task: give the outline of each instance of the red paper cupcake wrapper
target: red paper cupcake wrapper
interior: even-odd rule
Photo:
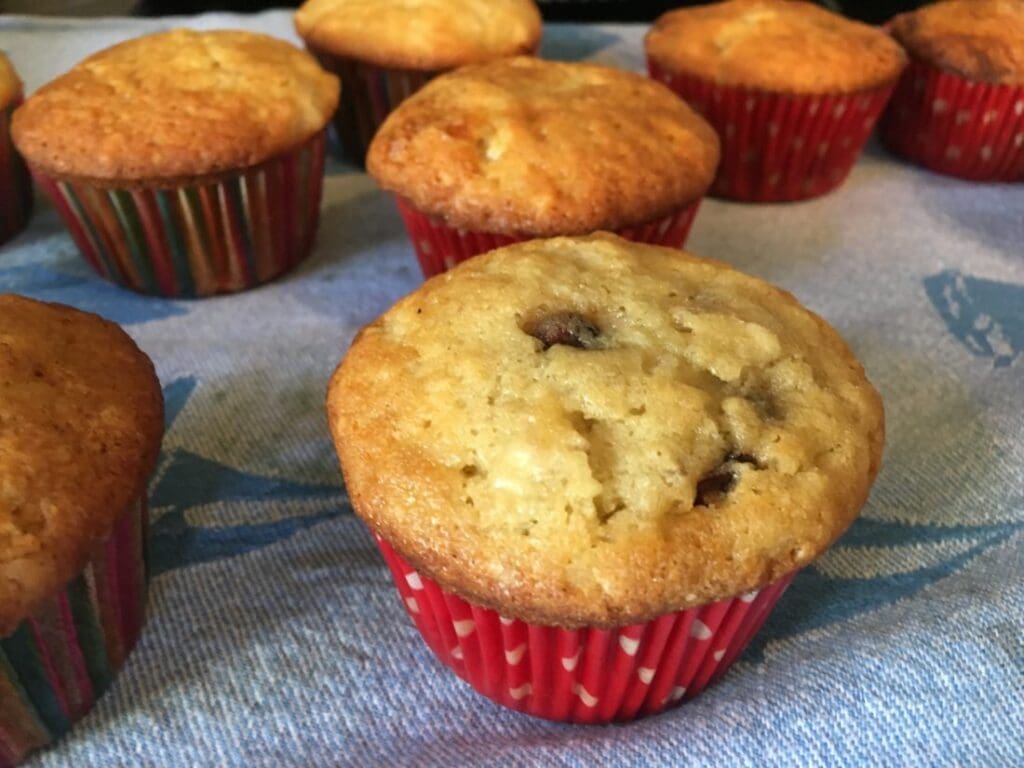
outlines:
[[[525,241],[532,238],[480,232],[469,232],[448,226],[438,219],[422,213],[406,200],[396,196],[396,201],[424,274],[427,278],[446,271],[459,263],[479,254],[513,243]],[[638,242],[680,248],[684,245],[700,205],[699,199],[666,216],[644,224],[626,228],[616,231],[621,237]]]
[[[339,76],[342,82],[341,99],[333,123],[346,153],[355,161],[362,164],[369,146],[377,130],[394,108],[442,72],[383,68],[359,60],[336,56],[311,48],[311,52],[324,68]]]
[[[268,281],[289,270],[309,254],[316,233],[323,181],[325,130],[296,150],[244,171],[209,182],[171,188],[109,189],[83,182],[59,181],[31,168],[37,182],[53,202],[86,260],[101,275],[132,290],[172,297],[197,297],[244,290]]]
[[[792,573],[756,592],[659,617],[646,623],[610,629],[587,628],[572,630],[528,624],[467,602],[442,588],[407,564],[386,541],[376,537],[408,613],[432,651],[460,677],[493,701],[515,710],[546,719],[578,723],[600,723],[629,720],[656,713],[697,695],[727,670],[758,631],[796,573]]]
[[[1024,86],[977,82],[944,71],[919,60],[912,60],[898,83],[892,100],[881,122],[881,136],[884,144],[893,152],[936,172],[972,180],[987,181],[1016,181],[1024,179]]]
[[[711,195],[752,202],[776,202],[793,201],[822,195],[839,186],[847,177],[891,95],[894,84],[852,94],[803,95],[761,91],[720,85],[694,77],[668,73],[648,58],[648,66],[651,77],[667,85],[707,119],[719,134],[722,145],[722,158]]]
[[[111,534],[82,572],[0,641],[0,768],[11,768],[34,751],[58,739],[84,716],[108,687],[135,644],[144,621],[146,586],[145,548],[147,507],[144,499],[134,503],[118,520]]]
[[[10,120],[17,103],[0,111],[0,246],[21,231],[27,222],[32,209],[32,193],[30,177],[20,156],[16,151],[10,136]]]

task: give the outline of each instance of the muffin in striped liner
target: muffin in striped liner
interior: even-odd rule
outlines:
[[[0,295],[0,420],[0,474],[4,479],[4,492],[0,498],[0,767],[8,768],[68,732],[108,688],[136,642],[144,621],[146,586],[145,546],[147,522],[146,486],[156,461],[163,429],[162,394],[150,361],[120,328],[94,315],[13,295]]]
[[[372,142],[367,169],[384,189],[393,192],[424,274],[430,277],[491,248],[542,236],[587,234],[599,230],[614,231],[627,239],[681,248],[719,161],[719,142],[711,127],[666,88],[639,75],[596,65],[543,61],[525,56],[463,68],[434,80],[393,112]]]
[[[541,35],[541,17],[534,0],[437,0],[427,3],[409,3],[404,0],[308,0],[295,12],[295,29],[324,67],[340,77],[343,85],[341,101],[334,123],[347,157],[362,166],[370,141],[389,113],[401,102],[437,75],[470,64],[537,51]]]
[[[650,76],[668,86],[713,124],[722,140],[722,162],[710,193],[717,196],[751,202],[785,202],[819,196],[836,188],[846,179],[885,106],[906,61],[905,53],[884,32],[834,14],[812,3],[790,0],[727,0],[723,2],[678,9],[660,17],[644,39]]]
[[[912,61],[900,80],[881,124],[882,141],[891,151],[933,171],[970,180],[1010,182],[1024,180],[1024,4],[1018,0],[948,0],[897,16],[887,25],[893,37],[909,51]]]
[[[174,30],[131,40],[94,55],[32,96],[14,114],[13,135],[39,185],[49,195],[87,261],[104,277],[138,291],[176,297],[197,297],[243,290],[264,283],[289,270],[309,253],[316,234],[323,177],[326,126],[337,104],[338,83],[307,54],[278,39],[246,32]],[[106,118],[95,125],[97,112]]]
[[[0,51],[0,245],[18,233],[27,223],[32,208],[32,192],[30,179],[26,169],[11,140],[10,131],[11,114],[20,103],[22,96],[22,85],[8,59]]]
[[[374,534],[408,613],[439,660],[482,693],[504,706],[548,719],[585,723],[621,721],[655,713],[697,694],[726,671],[749,643],[798,570],[818,557],[858,516],[880,465],[885,421],[879,397],[837,332],[788,294],[726,266],[675,250],[597,235],[532,241],[493,250],[434,277],[360,332],[332,378],[327,397],[328,418],[354,510]]]

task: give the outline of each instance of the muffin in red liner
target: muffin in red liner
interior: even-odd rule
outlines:
[[[32,193],[30,177],[11,140],[10,131],[10,122],[13,111],[21,102],[22,86],[8,59],[0,51],[0,246],[15,235],[27,224],[32,205]]]
[[[379,536],[375,537],[410,617],[437,658],[483,695],[511,709],[545,719],[576,723],[602,723],[631,720],[656,713],[695,696],[725,673],[757,633],[796,574],[791,573],[766,586],[733,598],[663,615],[647,622],[620,627],[568,629],[526,623],[464,600],[417,572]]]
[[[539,237],[613,231],[629,239],[681,248],[718,163],[718,139],[710,125],[663,86],[639,75],[594,65],[545,61],[523,57],[467,67],[436,79],[393,111],[371,144],[367,169],[383,188],[393,193],[426,277],[494,247]]]
[[[661,16],[645,39],[650,76],[667,85],[713,124],[722,141],[722,162],[710,192],[719,197],[755,202],[784,202],[816,197],[837,188],[846,179],[883,109],[905,64],[905,53],[882,31],[835,15],[811,3],[773,0],[730,0],[720,3],[676,10]]]
[[[309,54],[281,40],[248,32],[172,30],[127,41],[94,55],[38,91],[14,113],[13,136],[34,177],[53,202],[87,261],[104,277],[136,291],[176,297],[198,297],[243,290],[271,280],[300,262],[311,250],[318,222],[324,163],[325,129],[338,101],[338,79],[323,71]]]
[[[522,242],[483,254],[433,278],[359,333],[332,379],[327,396],[328,417],[353,509],[374,532],[410,616],[441,661],[494,701],[532,715],[572,722],[605,722],[649,715],[703,690],[739,656],[797,571],[822,553],[851,523],[864,503],[880,462],[885,429],[880,400],[837,332],[781,291],[714,261],[606,235]]]
[[[70,730],[107,690],[138,639],[145,617],[146,581],[145,547],[147,524],[146,486],[158,454],[163,427],[162,394],[152,364],[120,328],[93,315],[12,295],[0,295],[0,332],[5,352],[0,358],[0,471],[5,490],[0,500],[0,768],[9,768]]]
[[[443,0],[427,4],[390,0],[307,0],[295,13],[295,29],[324,67],[339,76],[343,85],[341,102],[333,123],[349,158],[362,164],[372,138],[391,110],[434,77],[457,67],[503,57],[536,52],[541,40],[541,16],[533,0]]]
[[[1018,181],[1024,179],[1024,4],[1005,0],[951,0],[897,16],[888,26],[892,34],[911,54],[911,63],[901,78],[880,126],[882,141],[891,151],[931,170],[948,175],[979,181]]]

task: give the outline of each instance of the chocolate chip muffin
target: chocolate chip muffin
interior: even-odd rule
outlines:
[[[650,640],[649,625],[666,617],[751,598],[815,559],[848,527],[864,504],[881,460],[884,431],[881,400],[839,334],[789,294],[719,263],[602,234],[590,237],[538,240],[493,251],[431,280],[360,332],[330,383],[328,416],[354,508],[419,588],[426,580],[467,603],[479,628],[483,609],[533,627],[632,629],[625,647]],[[713,662],[734,658],[724,641]],[[459,646],[454,658],[469,665],[469,647]],[[602,719],[620,719],[624,711],[612,704]],[[410,608],[418,624],[438,618]],[[424,594],[402,592],[422,606]],[[507,694],[488,693],[513,707]]]

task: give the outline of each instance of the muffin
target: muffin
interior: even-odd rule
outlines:
[[[0,633],[0,765],[11,766],[66,732],[106,690],[135,643],[143,623],[146,585],[144,555],[147,481],[157,459],[163,428],[163,397],[151,362],[119,327],[96,316],[64,306],[0,294]]]
[[[307,256],[316,233],[323,173],[325,127],[338,102],[337,78],[321,70],[310,55],[279,39],[247,32],[174,30],[130,40],[91,56],[35,93],[14,113],[13,136],[37,181],[52,199],[87,261],[104,277],[141,292],[187,297],[237,291],[271,280]]]
[[[857,517],[878,469],[884,440],[883,405],[839,334],[787,293],[723,265],[670,249],[600,235],[537,240],[483,254],[428,282],[360,332],[331,381],[327,399],[329,421],[353,507],[377,537],[412,620],[440,659],[481,692],[502,704],[542,718],[580,722],[627,720],[695,695],[729,666],[756,632],[795,573],[822,553]]]
[[[719,3],[675,10],[660,17],[644,39],[651,76],[669,85],[708,119],[722,137],[722,164],[711,192],[722,197],[759,202],[792,201],[821,195],[839,186],[851,170],[907,61],[902,49],[882,31],[841,17],[811,3],[783,0],[731,0]]]
[[[23,163],[12,144],[10,136],[10,126],[11,114],[22,100],[22,85],[8,59],[0,51],[0,245],[22,230],[28,219],[31,209],[32,199],[30,179]]]
[[[901,78],[882,122],[881,134],[885,145],[897,154],[936,172],[981,181],[1015,181],[1024,179],[1024,2],[1013,0],[950,0],[895,17],[889,25],[891,33],[910,53],[910,64]]]
[[[545,236],[588,234],[597,230],[615,230],[630,239],[679,247],[684,242],[702,196],[713,179],[720,152],[714,129],[664,87],[639,75],[601,66],[518,57],[465,68],[436,79],[393,112],[372,143],[367,163],[370,175],[395,195],[425,275],[430,276],[481,252],[519,240]]]
[[[541,16],[533,0],[432,0],[412,3],[407,0],[308,0],[295,12],[295,29],[324,66],[342,77],[343,96],[334,124],[349,157],[362,165],[371,138],[391,110],[436,75],[462,66],[504,57],[536,52],[541,38]]]

